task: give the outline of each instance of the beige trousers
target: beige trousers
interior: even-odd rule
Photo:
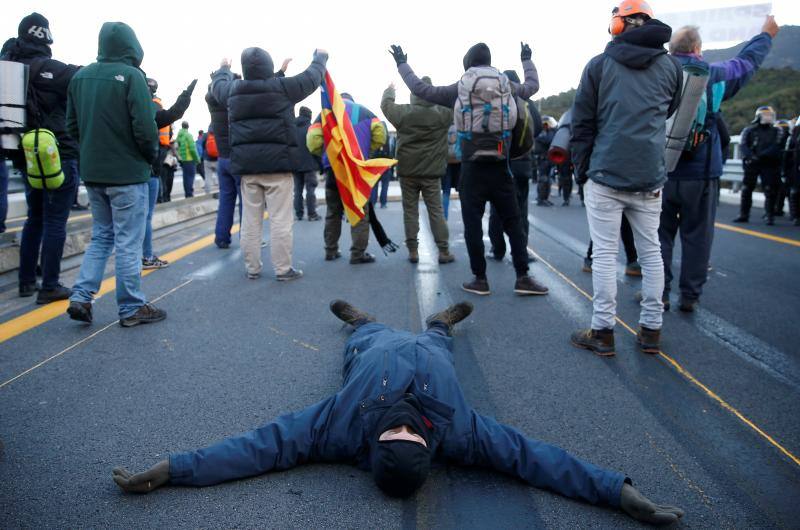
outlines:
[[[270,233],[271,261],[276,275],[288,273],[292,265],[293,225],[292,203],[293,197],[293,177],[291,172],[283,173],[243,175],[241,179],[241,187],[243,208],[241,234],[241,243],[247,272],[251,274],[259,274],[263,266],[261,259],[261,245],[263,234],[263,221],[265,206],[269,214]]]

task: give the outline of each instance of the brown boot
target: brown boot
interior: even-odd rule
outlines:
[[[419,262],[419,257],[418,250],[416,249],[409,248],[408,250],[409,256],[408,258],[411,263],[416,264]]]
[[[445,251],[441,251],[439,252],[438,263],[441,264],[446,264],[451,263],[455,261],[455,256],[448,251],[446,249]]]
[[[585,329],[574,332],[571,337],[571,341],[574,346],[592,351],[600,356],[611,356],[615,355],[615,345],[613,329],[603,329],[599,330],[589,329]]]
[[[641,348],[642,352],[650,354],[658,354],[660,351],[660,330],[653,330],[642,326],[637,334],[637,341]]]

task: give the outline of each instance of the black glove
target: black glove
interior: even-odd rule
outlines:
[[[532,56],[532,51],[528,44],[526,43],[521,42],[521,52],[520,56],[522,61],[530,60]]]
[[[621,509],[633,518],[646,523],[654,525],[668,525],[676,522],[684,515],[684,511],[678,507],[663,505],[657,505],[645,497],[637,490],[629,484],[624,484],[621,492],[620,503]]]
[[[391,45],[389,52],[393,57],[397,65],[398,66],[407,62],[407,55],[403,51],[401,46],[397,45]]]
[[[162,460],[148,470],[141,473],[132,474],[123,468],[113,468],[112,477],[115,483],[124,491],[128,493],[147,493],[165,484],[169,481],[169,460]]]
[[[198,79],[194,79],[188,86],[183,93],[187,95],[187,96],[191,96],[196,85]]]

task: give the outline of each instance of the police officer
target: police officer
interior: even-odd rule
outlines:
[[[744,129],[741,136],[741,151],[743,160],[744,174],[740,211],[740,215],[732,222],[741,223],[748,223],[752,204],[752,193],[760,176],[765,198],[764,206],[767,225],[774,225],[774,215],[778,189],[780,182],[781,162],[785,137],[783,130],[775,125],[776,114],[773,108],[768,106],[762,106],[757,109],[752,124]]]

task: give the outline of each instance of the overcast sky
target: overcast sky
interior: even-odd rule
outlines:
[[[168,106],[194,77],[199,79],[187,117],[193,131],[207,128],[210,118],[203,98],[210,75],[222,57],[234,57],[234,71],[240,71],[239,56],[243,48],[256,45],[269,51],[278,67],[284,57],[294,58],[287,75],[293,75],[307,67],[316,46],[330,51],[329,70],[340,91],[346,91],[381,117],[379,106],[382,91],[391,82],[398,84],[398,102],[407,102],[408,96],[387,49],[391,43],[402,44],[410,64],[419,75],[430,75],[436,84],[453,83],[463,73],[462,58],[468,46],[482,40],[490,46],[495,67],[520,69],[519,41],[527,41],[533,49],[533,59],[539,71],[541,87],[536,97],[551,95],[575,87],[585,62],[601,51],[609,38],[607,27],[613,3],[600,0],[512,3],[502,8],[482,0],[444,2],[412,0],[387,2],[297,0],[285,2],[249,2],[234,0],[212,3],[181,0],[156,2],[35,0],[26,2],[5,2],[0,23],[0,37],[16,36],[19,19],[35,10],[48,17],[54,39],[53,56],[61,61],[84,65],[94,61],[97,54],[97,36],[102,22],[116,20],[132,25],[145,51],[142,69],[160,82],[159,94]],[[655,14],[755,3],[759,1],[719,0],[651,0]],[[774,0],[773,10],[779,24],[800,24],[800,3],[796,0]],[[317,112],[320,106],[318,91],[303,103]],[[485,18],[479,21],[466,19],[471,13]],[[503,18],[492,19],[493,12]]]

